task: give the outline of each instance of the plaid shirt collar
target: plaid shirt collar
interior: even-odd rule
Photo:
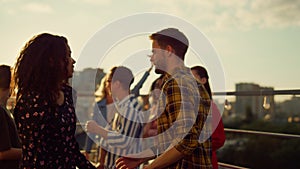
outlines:
[[[177,76],[181,76],[183,74],[190,74],[191,72],[190,68],[189,68],[185,66],[179,66],[181,67],[177,67],[170,72],[170,75],[169,73],[165,73],[163,77],[163,82],[165,82],[172,78]]]

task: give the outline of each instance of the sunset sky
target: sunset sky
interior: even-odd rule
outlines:
[[[73,57],[77,60],[82,56],[82,51],[88,42],[95,34],[116,21],[133,15],[147,13],[159,13],[177,17],[192,25],[205,35],[214,47],[218,55],[224,74],[227,92],[235,90],[235,83],[246,82],[252,82],[264,86],[273,87],[278,90],[287,89],[299,89],[300,83],[299,75],[300,71],[300,0],[228,0],[207,1],[191,0],[187,1],[177,0],[146,0],[133,2],[110,0],[45,0],[41,1],[27,0],[0,0],[0,21],[1,25],[0,34],[0,64],[14,65],[17,55],[26,42],[34,35],[45,32],[62,35],[68,38]],[[91,63],[85,67],[94,67],[101,66],[106,72],[111,67],[125,62],[123,54],[127,52],[133,54],[151,48],[151,42],[148,37],[148,33],[143,33],[127,39],[120,39],[119,44],[113,46],[107,55],[118,59],[98,61],[102,63]],[[144,55],[142,60],[136,60],[137,65],[143,65],[143,69],[139,68],[131,68],[137,76],[150,66],[149,59]],[[206,65],[199,60],[193,58],[193,54],[190,50],[186,64],[191,67],[197,64],[203,64],[207,67],[214,67]],[[123,31],[135,26],[129,24],[114,31]],[[156,20],[148,19],[148,23],[159,24]],[[78,64],[75,69],[81,71],[84,67]],[[217,70],[207,70],[212,73]]]

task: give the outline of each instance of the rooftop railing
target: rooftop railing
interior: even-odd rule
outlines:
[[[243,140],[240,138],[245,137],[251,137],[255,139],[259,137],[262,137],[285,140],[291,140],[295,139],[300,142],[300,135],[298,134],[291,134],[276,132],[270,132],[264,131],[263,132],[264,128],[258,129],[261,131],[255,130],[234,129],[232,128],[225,128],[226,135],[238,135],[239,139],[235,139],[238,140]],[[286,95],[291,95],[293,96],[300,95],[300,90],[298,89],[294,89],[292,90],[268,90],[248,91],[242,91],[222,92],[216,92],[215,91],[214,96],[265,96]],[[241,169],[248,168],[250,167],[246,167],[237,165],[233,165],[233,161],[231,164],[224,163],[220,161],[223,159],[219,159],[219,163],[218,163],[220,168],[237,169]],[[247,166],[251,166],[250,164],[248,165],[244,165]],[[297,116],[300,116],[300,114],[297,114]],[[278,148],[274,147],[274,150]],[[262,154],[266,152],[261,152]],[[281,155],[284,156],[284,154]]]
[[[214,92],[213,95],[218,96],[236,96],[257,96],[274,95],[300,95],[300,90],[298,89],[295,89],[291,90],[266,90],[248,91],[239,91],[221,92]]]
[[[264,137],[280,139],[289,139],[287,140],[294,139],[300,139],[300,135],[296,134],[289,134],[285,133],[273,132],[264,131],[263,127],[261,130],[263,131],[253,130],[236,129],[232,128],[225,128],[226,135],[230,134],[233,135],[237,135],[243,137],[249,136],[260,137],[260,136]],[[298,89],[294,89],[292,90],[269,90],[249,91],[242,91],[222,92],[216,92],[212,94],[215,96],[260,96],[281,95],[300,95],[300,90]],[[236,169],[245,169],[249,168],[250,165],[241,166],[233,164],[229,164],[222,162],[222,159],[219,159],[219,167],[221,168]],[[260,152],[263,153],[265,152]]]

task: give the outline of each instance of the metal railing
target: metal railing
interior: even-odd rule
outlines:
[[[224,128],[225,132],[233,133],[244,134],[261,135],[265,136],[278,137],[291,139],[294,138],[300,138],[300,135],[290,134],[279,133],[269,132],[258,131],[250,130],[246,130],[234,129]]]
[[[221,92],[214,92],[213,95],[218,96],[263,96],[282,95],[300,95],[300,91],[299,89],[279,90],[266,90],[260,89],[262,90],[252,91],[241,91]],[[292,134],[278,133],[261,131],[251,130],[246,130],[236,129],[226,128],[224,129],[226,133],[240,134],[251,135],[259,136],[274,137],[282,139],[299,139],[300,135]],[[218,162],[218,163],[221,168],[236,169],[245,169],[247,168],[235,165]]]
[[[248,91],[240,91],[222,92],[213,92],[213,95],[218,96],[225,96],[229,95],[238,96],[257,96],[274,95],[300,95],[300,90],[298,89],[295,89],[291,90],[266,90]]]
[[[225,132],[228,133],[241,134],[256,135],[272,137],[287,139],[295,139],[300,138],[300,135],[290,134],[279,133],[269,132],[258,131],[250,130],[232,129],[228,128],[224,128]],[[238,166],[236,165],[228,164],[220,162],[218,162],[218,165],[223,168],[232,169],[248,169],[245,167]]]
[[[276,95],[300,95],[300,91],[299,89],[293,90],[269,90],[249,91],[241,91],[221,92],[214,92],[213,95],[218,96],[257,96]],[[226,133],[242,134],[249,135],[258,135],[270,137],[275,137],[285,139],[291,139],[300,138],[300,135],[292,134],[278,133],[261,131],[249,130],[234,129],[228,128],[224,129]],[[246,169],[248,168],[240,166],[218,162],[218,164],[220,168],[237,169]]]

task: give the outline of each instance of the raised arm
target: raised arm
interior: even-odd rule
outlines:
[[[140,80],[130,92],[130,93],[135,95],[136,97],[141,93],[139,93],[141,88],[142,88],[143,85],[146,80],[150,74],[150,72],[152,69],[153,65],[151,65],[151,67],[145,72],[143,76]]]

